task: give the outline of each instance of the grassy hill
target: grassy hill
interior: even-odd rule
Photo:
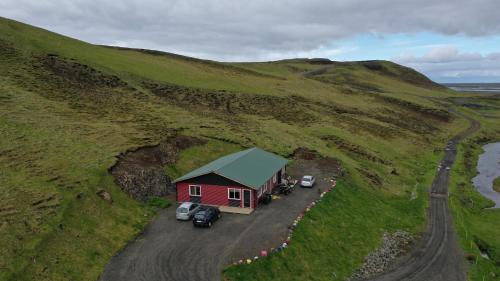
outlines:
[[[431,179],[443,145],[450,136],[466,126],[467,122],[446,111],[447,99],[461,95],[439,86],[413,70],[387,61],[335,62],[319,59],[300,59],[253,63],[222,63],[191,58],[163,52],[96,46],[7,19],[0,18],[0,268],[0,280],[95,280],[107,261],[141,230],[154,215],[154,209],[127,196],[114,181],[108,170],[116,161],[118,155],[127,150],[159,143],[179,134],[204,140],[204,144],[179,153],[177,164],[167,168],[168,175],[175,176],[228,152],[254,145],[289,157],[299,146],[315,150],[321,154],[339,159],[348,171],[341,189],[336,190],[321,206],[327,216],[320,218],[327,227],[317,231],[314,226],[305,222],[298,230],[312,235],[318,242],[307,246],[305,241],[291,248],[291,257],[316,253],[317,259],[303,261],[291,271],[287,257],[279,257],[264,265],[265,271],[253,268],[233,269],[227,276],[238,280],[238,270],[246,270],[248,279],[269,279],[286,271],[303,280],[314,274],[318,280],[331,279],[334,270],[339,281],[346,277],[362,263],[363,257],[377,246],[384,231],[403,229],[416,233],[422,229],[425,216],[426,198],[423,194]],[[95,194],[101,190],[108,192],[113,200],[112,204]]]

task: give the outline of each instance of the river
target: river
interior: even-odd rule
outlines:
[[[480,193],[487,198],[489,198],[497,204],[492,208],[500,208],[500,193],[493,190],[493,182],[495,178],[500,177],[500,142],[496,143],[491,143],[483,146],[484,153],[479,156],[478,164],[477,167],[478,175],[472,179],[473,184]]]

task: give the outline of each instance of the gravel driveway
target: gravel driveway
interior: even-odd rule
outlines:
[[[191,280],[220,280],[222,268],[237,260],[258,255],[260,250],[275,247],[281,243],[287,236],[287,227],[291,224],[298,214],[302,212],[307,205],[319,197],[318,189],[326,190],[330,183],[324,179],[326,173],[321,171],[317,162],[301,160],[287,170],[295,179],[304,174],[311,174],[317,177],[317,183],[313,189],[296,188],[292,194],[273,201],[272,203],[258,208],[250,215],[226,214],[209,229],[201,228],[194,228],[191,222],[180,222],[175,219],[175,207],[161,211],[155,220],[145,229],[144,233],[111,260],[102,274],[100,280],[104,281],[147,280]]]

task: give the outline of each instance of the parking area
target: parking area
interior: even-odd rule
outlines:
[[[222,269],[229,264],[241,258],[255,256],[263,249],[275,247],[287,237],[287,228],[297,216],[310,203],[319,197],[318,189],[326,190],[330,184],[327,178],[332,175],[325,171],[325,166],[314,160],[299,160],[288,170],[289,174],[298,179],[301,175],[308,174],[316,176],[317,182],[313,189],[296,187],[290,195],[280,197],[268,205],[259,206],[251,215],[231,214],[222,214],[222,218],[215,223],[211,228],[195,228],[190,221],[176,221],[174,207],[162,211],[152,223],[145,229],[144,233],[111,260],[105,269],[100,279],[105,281],[120,280],[220,280],[220,274]]]

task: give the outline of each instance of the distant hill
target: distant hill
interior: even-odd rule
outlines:
[[[427,179],[428,164],[435,160],[434,148],[464,123],[442,105],[443,99],[457,94],[440,86],[414,70],[388,61],[335,62],[324,59],[294,59],[270,62],[242,63],[221,63],[150,50],[97,46],[4,18],[0,18],[0,200],[0,280],[95,280],[110,257],[142,230],[155,212],[147,203],[135,200],[121,188],[108,171],[122,152],[160,143],[173,144],[165,140],[181,135],[203,140],[192,144],[204,147],[195,154],[183,154],[179,145],[168,151],[170,166],[164,168],[170,176],[182,173],[198,163],[205,163],[219,154],[241,148],[255,146],[286,156],[292,155],[297,148],[306,148],[340,160],[348,171],[348,180],[360,188],[355,192],[364,192],[384,212],[374,214],[361,206],[351,212],[355,218],[344,220],[344,234],[348,235],[349,225],[360,218],[373,220],[373,227],[362,239],[357,236],[345,240],[345,247],[364,253],[376,245],[383,229],[403,227],[418,229],[418,222],[423,222],[425,201],[416,201],[405,207],[400,206],[408,194],[419,192],[423,186],[415,183]],[[360,262],[361,256],[342,255],[338,244],[328,244],[326,251],[339,253],[336,261],[349,265],[346,272]],[[415,220],[394,221],[394,218],[413,211]],[[189,157],[191,161],[181,168],[171,164]],[[354,190],[340,200],[357,200]],[[108,193],[113,201],[101,199],[103,192]]]

